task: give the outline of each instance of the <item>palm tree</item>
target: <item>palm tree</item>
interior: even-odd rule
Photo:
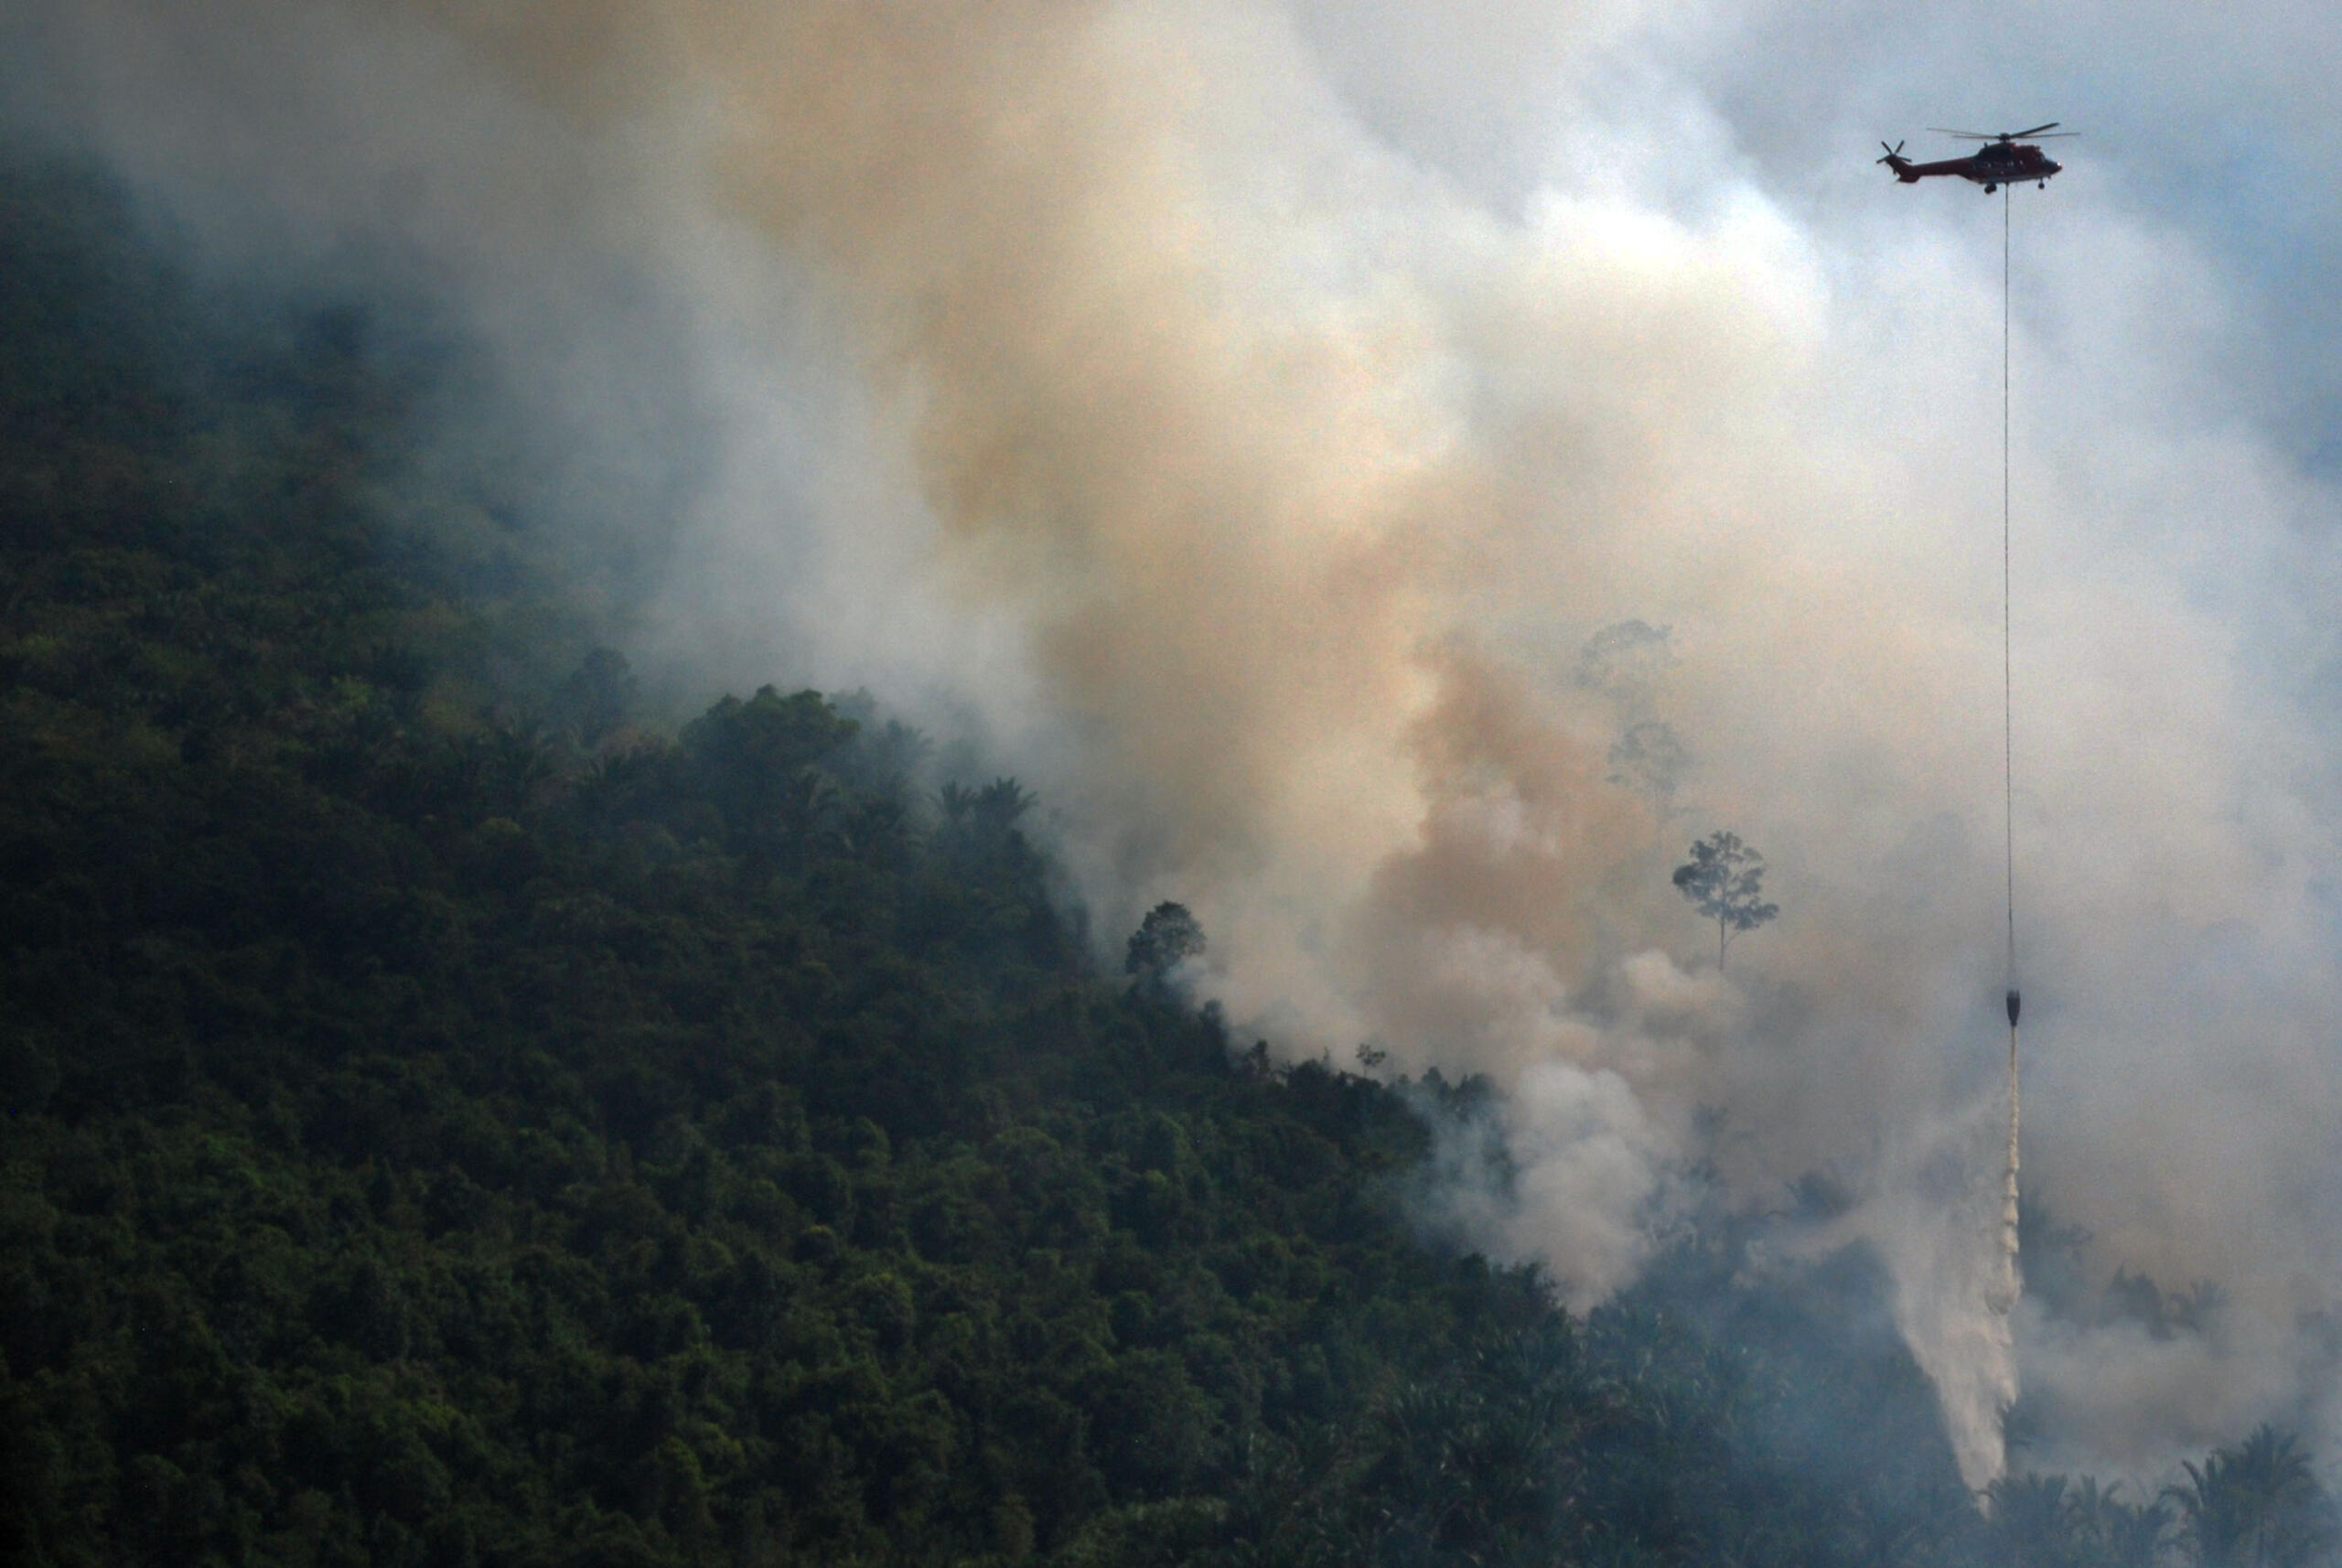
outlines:
[[[2186,1464],[2188,1485],[2166,1487],[2164,1496],[2177,1505],[2181,1536],[2200,1568],[2295,1568],[2316,1561],[2334,1541],[2330,1506],[2294,1436],[2264,1423],[2235,1448],[2213,1451],[2200,1466]]]
[[[2120,1482],[2101,1487],[2095,1477],[2085,1477],[2070,1488],[2066,1498],[2066,1528],[2076,1563],[2090,1568],[2154,1568],[2164,1560],[2163,1552],[2172,1522],[2171,1510],[2164,1501],[2130,1503],[2120,1498]]]
[[[2068,1481],[2063,1475],[2043,1476],[2029,1472],[2022,1476],[2005,1476],[1993,1482],[1987,1489],[1991,1537],[1998,1561],[2014,1568],[2066,1568],[2071,1557],[2067,1549]]]

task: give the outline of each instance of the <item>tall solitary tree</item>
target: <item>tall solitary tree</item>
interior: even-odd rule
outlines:
[[[1673,872],[1672,883],[1684,897],[1694,904],[1703,917],[1717,921],[1719,930],[1719,968],[1724,966],[1730,939],[1778,917],[1778,906],[1762,900],[1763,856],[1732,832],[1720,830],[1689,847],[1691,859]]]

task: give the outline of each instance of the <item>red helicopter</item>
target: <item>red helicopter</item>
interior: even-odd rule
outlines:
[[[2023,131],[1991,134],[1929,127],[1932,132],[1986,144],[1969,156],[1917,165],[1901,155],[1902,143],[1885,148],[1885,156],[1876,161],[1888,166],[1901,183],[1915,183],[1929,176],[1955,176],[1981,185],[1988,195],[2002,186],[2030,179],[2044,188],[2048,178],[2059,173],[2063,166],[2047,157],[2037,145],[2020,142],[2020,138],[2053,139],[2079,134],[2057,131],[2054,122]]]

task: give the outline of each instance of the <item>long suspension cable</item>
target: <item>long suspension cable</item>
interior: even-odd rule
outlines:
[[[2011,426],[2010,328],[2010,220],[2012,187],[2004,185],[2004,418],[2003,422],[2004,471],[2004,859],[2006,880],[2006,981],[2013,999],[2017,990],[2014,871],[2013,700],[2010,438]]]
[[[2007,1123],[2002,1230],[2003,1274],[1996,1294],[2002,1313],[2013,1310],[2021,1284],[2019,1257],[2021,1224],[2019,1174],[2020,1152],[2019,992],[2015,946],[2014,854],[2012,575],[2011,570],[2010,346],[2011,342],[2010,275],[2012,188],[2004,184],[2004,800],[2007,927],[2005,1010],[2009,1027]]]

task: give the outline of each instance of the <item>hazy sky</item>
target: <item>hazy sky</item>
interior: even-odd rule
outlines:
[[[1704,1161],[1735,1202],[1763,1208],[1819,1168],[1855,1197],[1837,1226],[1783,1246],[1876,1245],[1973,1480],[2001,1464],[1996,1409],[2019,1385],[2043,1403],[2047,1461],[2158,1467],[2274,1415],[2342,1447],[2331,1316],[2342,1283],[2333,629],[2337,365],[2335,22],[2310,6],[2235,15],[2111,5],[1975,8],[1092,0],[220,4],[35,0],[0,25],[17,115],[98,147],[180,217],[217,267],[387,268],[446,299],[499,349],[567,467],[545,505],[564,516],[663,505],[676,535],[628,650],[671,682],[866,684],[1037,781],[1102,931],[1165,896],[1192,903],[1214,940],[1197,987],[1294,1054],[1380,1043],[1397,1069],[1488,1070],[1510,1087],[1516,1193],[1457,1189],[1456,1213],[1491,1249],[1543,1261],[1580,1307],[1631,1279]],[[1874,165],[1880,139],[1948,155],[1930,124],[1999,131],[2056,119],[2079,131],[2053,188],[2014,197],[2016,840],[2027,1010],[2027,1183],[2096,1236],[2093,1267],[2221,1282],[2229,1305],[2210,1331],[2175,1337],[1990,1312],[2001,1040],[2001,199],[1950,181],[1901,188]],[[1666,879],[1689,836],[1725,825],[1766,851],[1783,918],[1737,944],[1729,973]],[[1691,757],[1671,815],[1611,776],[1624,730],[1663,722]],[[1631,618],[1668,634],[1631,679],[1587,680],[1586,639]]]
[[[1300,14],[1366,123],[1497,205],[1517,207],[1545,181],[1579,173],[1587,116],[1624,142],[1638,191],[1662,202],[1697,201],[1730,181],[1751,181],[1819,236],[1862,252],[1890,250],[1865,154],[1907,137],[1915,157],[1957,152],[1927,125],[1995,131],[2057,120],[2084,137],[2064,148],[2058,202],[2108,211],[2181,238],[2218,276],[2229,393],[2298,457],[2331,467],[2341,459],[2342,371],[2331,349],[2342,317],[2329,277],[2338,219],[2330,193],[2342,144],[2326,88],[2342,66],[2342,28],[2326,7],[2292,4],[2229,8],[2057,3],[2046,5],[1667,5],[1564,7],[1471,0],[1427,15],[1404,5],[1309,0]]]

